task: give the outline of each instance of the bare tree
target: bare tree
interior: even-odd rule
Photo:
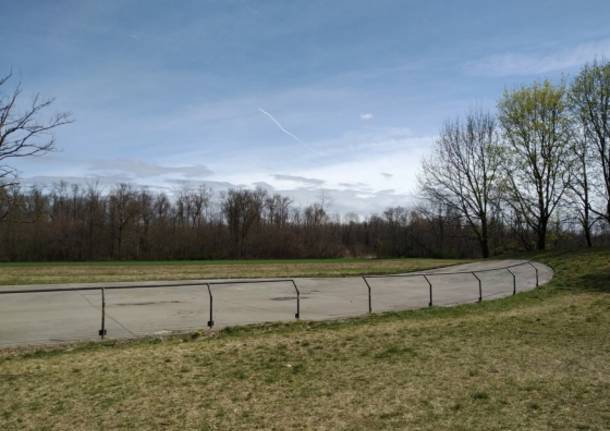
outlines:
[[[45,122],[41,117],[42,112],[53,103],[53,99],[41,100],[37,94],[24,110],[19,112],[19,98],[21,94],[21,88],[19,84],[11,91],[5,94],[1,89],[8,82],[12,75],[10,73],[0,79],[0,188],[5,187],[15,183],[16,173],[15,169],[6,163],[10,159],[27,157],[44,154],[54,149],[54,139],[50,132],[57,127],[72,122],[68,113],[57,113]]]
[[[190,193],[189,196],[189,201],[191,209],[191,223],[192,227],[198,229],[203,222],[207,221],[209,214],[209,207],[212,195],[212,191],[204,186],[200,186],[197,190]]]
[[[589,201],[589,209],[595,214],[603,218],[610,224],[610,62],[603,64],[594,63],[585,66],[573,82],[569,93],[571,106],[577,117],[588,141],[591,145],[590,150],[595,156],[591,158],[593,171],[594,174],[599,174],[599,179],[596,183],[602,203],[599,207],[593,206]]]
[[[479,252],[480,247],[471,229],[457,211],[440,202],[422,201],[425,206],[388,208],[382,215],[341,223],[331,220],[316,203],[306,210],[288,206],[289,219],[283,225],[281,214],[270,219],[265,208],[266,197],[263,192],[241,190],[222,200],[212,199],[213,208],[229,210],[225,213],[213,213],[196,228],[179,220],[178,203],[161,194],[123,185],[108,190],[72,187],[65,183],[51,189],[21,189],[17,186],[0,189],[0,214],[9,213],[0,225],[0,260],[161,259],[215,259],[233,257],[279,258],[356,256],[401,257],[409,256],[446,257],[472,257]],[[512,208],[506,208],[506,222],[496,219],[495,210],[490,225],[495,238],[504,250],[515,251],[532,244],[532,231]],[[549,224],[549,232],[554,231],[556,245],[571,247],[581,241],[580,234],[568,229],[556,210]],[[601,224],[592,234],[593,241],[600,245],[610,245],[610,236]],[[7,194],[12,204],[6,205]],[[287,200],[278,196],[277,202]]]
[[[272,196],[266,198],[264,205],[266,222],[269,224],[280,225],[280,226],[284,225],[288,222],[289,214],[289,209],[292,202],[290,198],[281,195],[276,193]]]
[[[263,207],[266,194],[264,190],[260,189],[254,191],[246,190],[229,190],[225,198],[222,203],[222,210],[227,222],[233,240],[236,253],[239,258],[245,255],[245,243],[251,228],[261,220]]]
[[[570,144],[572,130],[570,118],[566,104],[565,90],[563,86],[554,86],[546,80],[543,84],[536,83],[511,92],[506,91],[499,103],[500,119],[504,134],[508,157],[506,176],[507,201],[536,234],[538,250],[545,250],[548,225],[553,213],[561,201],[570,182],[574,156]]]
[[[423,171],[419,179],[423,194],[429,199],[443,203],[459,213],[467,222],[477,237],[483,257],[489,257],[489,228],[490,212],[498,199],[498,188],[499,170],[503,163],[502,150],[499,141],[496,122],[492,114],[477,112],[468,115],[464,121],[447,122],[440,134],[433,156],[423,161]]]
[[[9,216],[12,205],[12,197],[10,192],[9,194],[9,189],[15,186],[13,185],[10,187],[0,187],[0,221],[5,220]]]
[[[569,188],[570,204],[574,208],[578,222],[582,228],[587,246],[592,248],[592,230],[598,218],[591,214],[592,201],[591,178],[590,168],[591,162],[591,145],[586,133],[580,133],[579,136],[575,136],[573,144],[573,149],[575,157],[574,174]]]
[[[111,224],[112,237],[116,238],[117,246],[117,257],[123,258],[123,246],[126,234],[128,230],[128,226],[135,221],[139,211],[139,206],[136,198],[137,194],[129,184],[122,183],[115,187],[109,197],[109,213]],[[114,248],[114,239],[111,246]]]
[[[319,203],[317,202],[308,206],[303,210],[304,218],[304,224],[307,226],[318,226],[324,224],[328,222],[328,216],[324,208],[324,203]]]

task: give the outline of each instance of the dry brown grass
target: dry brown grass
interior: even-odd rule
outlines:
[[[244,261],[128,262],[55,263],[36,263],[0,264],[0,285],[31,284],[130,281],[177,280],[216,278],[295,277],[303,276],[308,277],[320,276],[331,277],[366,274],[398,273],[461,263],[465,260],[437,259],[330,259],[326,260],[264,260]]]
[[[524,315],[514,311],[469,313],[457,318],[444,316],[416,319],[382,319],[372,324],[345,324],[292,328],[203,338],[187,342],[174,339],[157,343],[141,342],[116,346],[25,356],[7,356],[0,364],[1,375],[0,416],[5,429],[171,428],[176,429],[379,429],[384,428],[439,429],[605,429],[610,425],[607,401],[610,394],[610,312],[610,298],[601,294],[582,294],[575,297],[564,295],[527,307]]]

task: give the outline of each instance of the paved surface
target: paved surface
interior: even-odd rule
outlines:
[[[0,295],[0,347],[29,344],[47,344],[98,339],[101,319],[101,296],[99,291],[78,291]],[[106,290],[106,326],[108,339],[160,334],[206,328],[209,314],[209,298],[206,286],[183,286],[176,287]],[[296,309],[296,296],[294,288],[290,282],[253,284],[229,284],[212,286],[215,328],[263,322],[293,320]],[[368,289],[360,277],[340,278],[300,278],[295,280],[301,294],[301,320],[320,320],[362,315],[368,312]],[[370,278],[373,312],[409,309],[427,307],[429,298],[429,289],[424,277],[413,277]],[[474,302],[478,301],[478,283],[472,274],[430,275],[433,286],[433,304],[443,306]],[[483,300],[511,295],[513,291],[513,278],[506,269],[477,273],[482,280]],[[524,261],[496,260],[456,266],[431,271],[427,273],[441,273],[490,269],[517,264]],[[536,288],[535,270],[527,264],[511,268],[516,275],[518,292]],[[0,286],[2,290],[66,287],[73,288],[87,286],[129,286],[135,283],[104,283],[96,284],[25,286]],[[552,278],[552,270],[537,262],[540,286]],[[165,283],[137,283],[141,284],[169,284]]]

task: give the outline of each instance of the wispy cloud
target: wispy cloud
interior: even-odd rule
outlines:
[[[289,181],[308,185],[319,186],[325,183],[325,181],[320,179],[314,178],[310,178],[301,176],[291,175],[279,174],[275,174],[270,176],[279,181]]]
[[[543,50],[528,53],[510,52],[492,55],[466,64],[465,70],[470,73],[478,75],[501,76],[534,75],[565,70],[576,67],[597,59],[610,57],[610,39],[600,39],[600,40],[583,43],[572,47],[560,49],[550,52]]]
[[[368,121],[373,119],[374,117],[375,116],[371,113],[364,113],[360,115],[360,119],[364,121]]]
[[[103,160],[94,162],[90,168],[93,171],[102,171],[119,172],[130,175],[137,178],[141,178],[156,177],[171,174],[177,174],[192,178],[210,176],[213,172],[205,166],[200,164],[181,166],[165,166],[151,163],[139,160],[125,159],[117,160]]]
[[[370,190],[370,188],[368,184],[361,182],[341,182],[340,181],[339,186],[351,189],[355,189],[360,191],[365,190]]]
[[[320,199],[321,193],[325,193],[330,211],[341,213],[355,212],[364,215],[382,211],[386,206],[407,205],[412,199],[421,157],[427,155],[435,136],[418,136],[408,129],[375,127],[348,131],[332,139],[315,141],[317,146],[324,148],[328,156],[314,164],[303,164],[298,160],[281,158],[275,159],[275,153],[267,156],[263,166],[252,162],[256,156],[256,149],[249,149],[234,159],[214,160],[213,173],[202,161],[211,159],[205,149],[198,153],[182,153],[161,163],[141,160],[136,158],[58,161],[51,163],[49,159],[35,159],[28,163],[38,163],[28,170],[47,176],[34,178],[23,175],[23,183],[27,186],[34,184],[47,185],[63,180],[84,185],[98,183],[109,189],[118,182],[129,182],[138,187],[144,186],[173,195],[183,189],[204,186],[219,194],[233,188],[258,186],[290,197],[297,206],[305,206]]]
[[[160,183],[154,184],[148,184],[136,183],[135,187],[148,189],[154,192],[163,192],[174,198],[183,189],[193,189],[203,186],[211,190],[217,200],[228,190],[246,187],[259,187],[264,189],[269,193],[279,193],[290,198],[296,207],[303,207],[315,202],[319,202],[323,194],[329,210],[333,213],[344,215],[351,213],[355,213],[360,216],[365,216],[381,212],[388,206],[405,205],[413,201],[413,196],[407,193],[400,193],[392,189],[374,191],[348,187],[337,188],[303,187],[294,187],[285,188],[274,186],[262,181],[256,182],[246,185],[223,181],[183,179],[167,179]],[[22,179],[23,186],[29,187],[34,185],[41,188],[52,189],[62,182],[69,185],[76,184],[85,188],[93,186],[100,190],[109,191],[119,183],[130,182],[130,178],[122,176],[96,176],[44,176],[26,177]]]

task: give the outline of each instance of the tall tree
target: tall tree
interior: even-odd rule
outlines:
[[[222,210],[227,222],[234,243],[235,251],[238,257],[244,256],[245,252],[245,243],[251,228],[261,220],[263,207],[266,194],[261,188],[254,191],[248,190],[229,190],[225,198],[222,203]]]
[[[569,203],[574,209],[578,222],[582,228],[587,246],[592,248],[592,230],[595,224],[598,220],[592,213],[592,195],[591,172],[590,165],[592,164],[591,155],[591,145],[587,135],[581,131],[575,137],[572,145],[575,157],[574,174],[570,184],[569,193],[570,196]]]
[[[506,91],[499,102],[499,116],[507,149],[506,189],[508,193],[507,201],[523,218],[526,223],[536,233],[538,250],[545,250],[548,225],[552,214],[560,203],[569,184],[574,157],[570,144],[572,129],[566,99],[566,93],[563,85],[556,86],[545,80],[543,84],[537,83],[512,91]]]
[[[137,194],[131,185],[125,183],[121,183],[113,189],[109,197],[109,214],[112,236],[113,236],[111,244],[113,252],[110,254],[114,255],[114,239],[116,238],[117,247],[115,255],[119,258],[123,258],[125,237],[128,231],[129,225],[133,223],[136,219],[140,209],[137,200]]]
[[[21,91],[20,85],[5,93],[3,89],[13,75],[9,74],[0,78],[0,188],[5,187],[15,183],[16,173],[15,169],[6,163],[11,159],[27,157],[46,153],[54,148],[54,140],[50,133],[53,129],[71,122],[69,114],[65,113],[59,113],[46,120],[41,119],[43,111],[53,103],[53,99],[41,100],[37,94],[28,106],[22,107],[19,102]]]
[[[591,146],[590,151],[595,155],[591,160],[594,173],[599,174],[599,180],[595,185],[598,189],[602,204],[598,207],[590,205],[590,210],[610,223],[610,61],[602,65],[596,62],[590,65],[586,65],[572,83],[569,94],[570,103]]]
[[[423,161],[423,172],[419,179],[423,194],[432,200],[440,202],[451,208],[464,218],[477,237],[483,257],[488,257],[490,253],[489,240],[489,229],[490,211],[495,207],[498,200],[498,187],[499,171],[503,161],[502,148],[499,142],[496,121],[490,113],[476,112],[469,115],[462,121],[447,122],[441,132],[432,157]]]

